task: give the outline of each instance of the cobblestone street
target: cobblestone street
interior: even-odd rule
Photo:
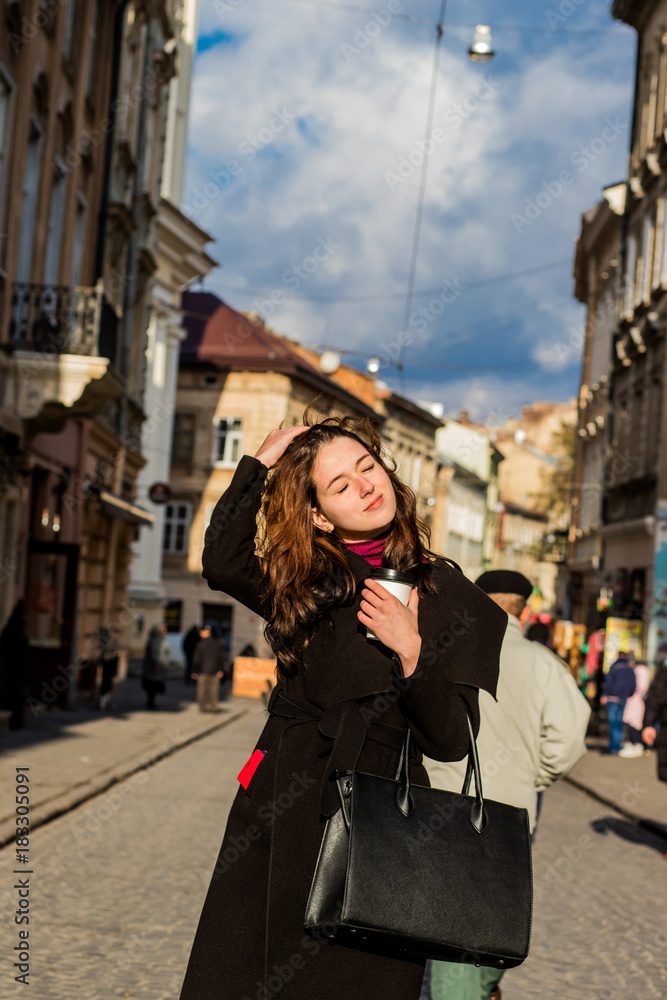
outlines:
[[[243,717],[193,743],[35,831],[31,840],[32,886],[30,921],[30,996],[39,1000],[177,1000],[199,914],[240,770],[264,721],[259,705]],[[536,900],[532,954],[522,969],[507,973],[503,983],[504,1000],[639,1000],[667,995],[664,924],[665,859],[654,848],[627,842],[621,835],[633,830],[619,815],[563,781],[546,795],[534,856]],[[17,891],[13,889],[14,845],[1,850],[3,882],[0,892],[4,943],[1,997],[28,996],[21,984],[13,983],[13,948],[18,942],[18,928],[12,923]],[[233,934],[221,933],[221,948],[234,947]],[[590,823],[613,817],[598,834]],[[220,1000],[241,1000],[227,995],[220,983]]]

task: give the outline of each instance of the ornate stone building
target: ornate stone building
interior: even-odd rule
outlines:
[[[155,518],[137,503],[137,479],[144,462],[141,448],[147,331],[157,259],[157,225],[169,83],[174,74],[179,12],[172,0],[71,0],[66,4],[25,0],[1,5],[4,24],[0,37],[0,430],[4,455],[0,469],[0,549],[4,581],[0,621],[4,621],[18,598],[24,597],[32,655],[34,699],[63,704],[90,696],[94,680],[84,662],[96,629],[106,625],[119,643],[121,676],[125,669],[124,629],[128,616],[127,593],[132,541],[139,530],[149,530]]]
[[[639,36],[627,192],[622,226],[620,319],[614,335],[607,470],[617,458],[611,481],[605,484],[604,513],[605,561],[612,597],[612,613],[625,618],[644,617],[646,654],[653,659],[659,647],[667,645],[667,409],[665,405],[667,306],[667,24],[666,0],[614,0],[611,14],[634,28]]]
[[[184,335],[181,290],[211,271],[216,264],[204,249],[212,238],[181,212],[187,141],[187,126],[191,84],[191,70],[196,39],[199,0],[185,0],[178,24],[177,75],[170,81],[161,194],[158,204],[156,263],[147,341],[144,398],[144,408],[147,418],[142,427],[142,452],[146,463],[138,477],[138,500],[155,518],[154,530],[141,532],[134,546],[129,597],[132,613],[127,625],[125,638],[129,656],[140,661],[152,625],[164,623],[167,596],[162,577],[162,552],[166,507],[154,490],[168,485],[170,478],[170,457],[180,348]]]
[[[626,188],[624,183],[605,188],[603,200],[583,214],[574,263],[575,296],[586,308],[581,377],[578,405],[577,434],[572,493],[572,513],[569,534],[570,545],[568,554],[570,613],[572,620],[595,630],[604,621],[606,605],[605,593],[613,570],[605,562],[605,541],[610,528],[603,524],[603,505],[605,486],[613,487],[615,478],[632,456],[612,455],[608,462],[607,450],[613,341],[618,315],[617,309],[621,226]]]

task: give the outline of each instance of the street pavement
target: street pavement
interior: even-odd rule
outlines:
[[[14,767],[28,764],[31,768],[31,819],[33,828],[109,787],[114,783],[226,722],[231,715],[247,711],[244,700],[237,699],[233,711],[226,701],[219,704],[217,713],[200,713],[195,702],[195,685],[186,685],[180,676],[169,678],[166,693],[157,697],[157,710],[145,711],[145,697],[138,678],[127,678],[122,695],[115,698],[111,711],[97,711],[86,708],[69,711],[47,711],[35,716],[27,710],[24,729],[0,734],[0,847],[8,842],[15,833],[13,780],[6,779],[14,773]]]
[[[264,714],[260,703],[233,698],[213,720],[217,728],[125,778],[36,829],[30,840],[30,869],[16,864],[13,843],[0,850],[0,918],[3,926],[0,998],[24,995],[12,968],[20,928],[12,922],[17,900],[13,869],[30,870],[30,995],[38,1000],[176,1000],[240,771],[263,725]],[[508,972],[503,982],[504,1000],[641,1000],[666,996],[664,890],[667,863],[662,842],[642,833],[645,842],[635,843],[639,829],[620,813],[568,783],[562,781],[546,793],[534,851],[535,913],[531,955],[522,968]],[[667,790],[657,782],[643,793],[656,758],[612,762],[591,751],[591,772],[597,760],[617,767],[619,789],[637,780],[635,809],[644,803],[647,816]],[[144,727],[144,749],[163,733],[160,726],[173,719],[173,712],[136,712],[109,728],[110,717],[81,723],[83,729],[106,731],[105,742],[124,748],[126,726]],[[54,738],[12,749],[30,769],[37,786],[40,767],[58,768],[62,739]],[[221,947],[233,947],[233,929],[221,932]],[[242,1000],[227,996],[221,982],[220,1000]],[[50,746],[49,758],[35,755]]]

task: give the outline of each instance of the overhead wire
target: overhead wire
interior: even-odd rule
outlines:
[[[517,279],[560,267],[571,262],[571,258],[563,258],[559,260],[519,271],[492,277],[460,282],[464,289],[481,287]],[[326,296],[312,296],[293,294],[283,292],[285,299],[303,301],[343,303],[347,302],[354,303],[400,299],[405,297],[405,292],[353,296],[338,295]],[[257,289],[233,287],[228,287],[228,291],[241,294],[256,295],[270,295],[275,288],[261,290]],[[443,285],[435,287],[414,291],[413,298],[419,298],[437,295],[443,291]]]
[[[422,158],[415,224],[408,280],[402,329],[406,331],[412,307],[414,287],[420,244],[426,186],[428,171],[429,157],[422,153]],[[433,130],[433,120],[438,78],[438,69],[443,33],[443,24],[446,14],[447,0],[441,0],[434,47],[434,54],[431,75],[424,135],[424,149],[426,147]],[[403,369],[403,363],[404,346],[401,341],[398,365],[400,373]],[[403,386],[401,381],[401,391]]]
[[[542,27],[535,25],[524,25],[494,24],[493,31],[510,31],[520,33],[540,33],[552,35],[563,34],[580,34],[584,35],[605,33],[625,35],[624,25],[590,28],[565,27],[561,28]],[[375,9],[361,5],[333,0],[289,0],[289,2],[300,3],[313,6],[344,10],[352,10],[365,13],[371,16],[376,13]],[[401,13],[392,13],[392,20],[402,20],[408,22],[437,26],[439,22],[435,20]],[[448,22],[448,27],[474,29],[476,25],[463,22]]]

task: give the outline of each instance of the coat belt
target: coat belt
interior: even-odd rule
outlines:
[[[342,773],[355,770],[367,739],[400,752],[406,729],[366,719],[362,713],[362,704],[355,700],[338,703],[325,709],[320,709],[310,703],[285,695],[280,688],[275,687],[268,702],[269,714],[304,724],[317,722],[319,735],[317,752],[319,757],[329,757],[320,792],[320,810],[322,816],[329,817],[339,809],[340,803],[334,780]],[[410,761],[414,764],[421,764],[422,754],[411,740]]]

